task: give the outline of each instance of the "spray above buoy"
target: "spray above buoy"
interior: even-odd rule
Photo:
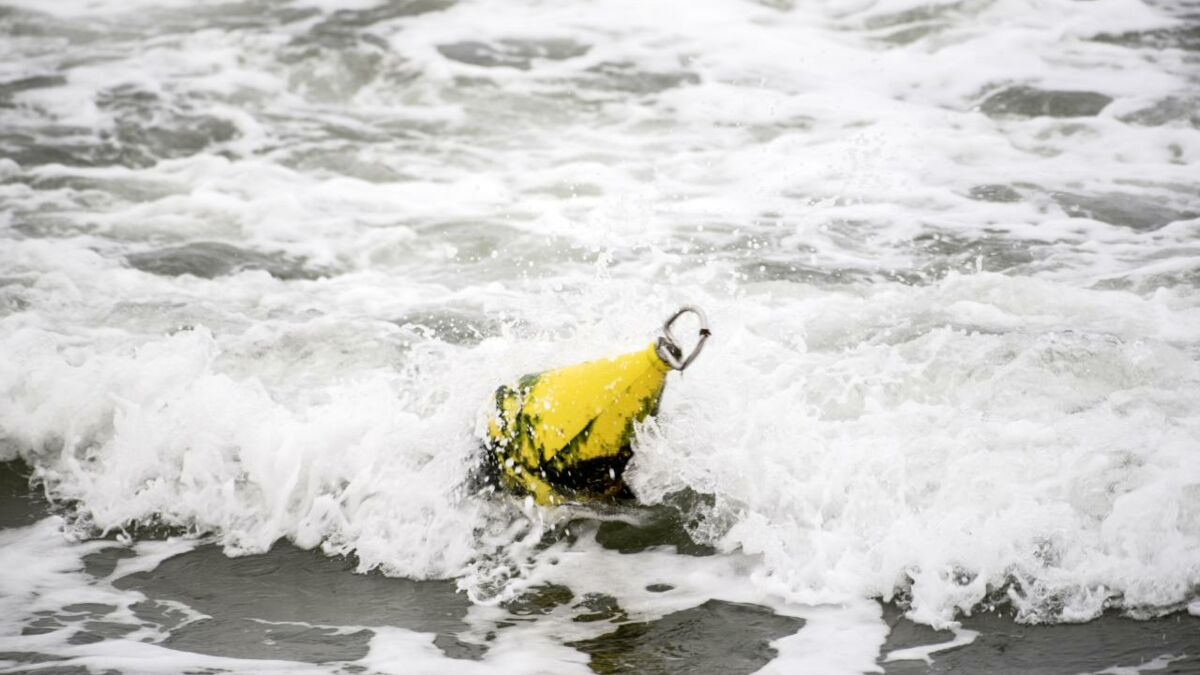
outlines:
[[[493,408],[489,410],[484,441],[484,474],[490,485],[519,496],[528,495],[542,505],[621,499],[632,496],[623,480],[623,472],[633,453],[631,445],[636,423],[657,412],[667,375],[672,370],[684,371],[694,362],[711,334],[703,310],[686,305],[664,322],[663,335],[643,350],[522,377],[515,386],[502,386],[495,392]],[[700,319],[698,341],[686,357],[671,328],[677,320],[688,312]]]

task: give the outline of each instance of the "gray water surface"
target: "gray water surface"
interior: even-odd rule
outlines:
[[[210,543],[163,561],[152,570],[112,578],[118,563],[136,555],[129,547],[115,544],[83,559],[93,580],[145,596],[132,607],[137,620],[162,627],[167,636],[159,643],[171,649],[225,657],[347,665],[367,655],[373,627],[396,627],[435,635],[434,644],[449,658],[473,660],[483,657],[497,631],[565,606],[576,622],[604,622],[613,628],[601,636],[570,644],[590,656],[590,666],[596,673],[754,673],[776,654],[770,643],[800,630],[805,622],[753,605],[713,601],[651,621],[632,620],[611,596],[576,597],[568,587],[539,587],[503,605],[508,615],[479,639],[465,620],[471,603],[450,581],[416,581],[355,572],[355,561],[324,555],[279,542],[268,553],[231,558]],[[933,654],[933,662],[879,660],[885,673],[903,675],[922,673],[1026,673],[1061,675],[1143,665],[1161,657],[1170,660],[1163,673],[1200,673],[1200,618],[1181,613],[1142,622],[1110,614],[1085,624],[1024,625],[1002,610],[963,618],[962,627],[981,632],[975,643]],[[115,607],[83,602],[30,622],[24,631],[30,635],[77,625],[70,642],[77,644],[124,637],[134,626],[103,620]],[[53,510],[28,487],[28,466],[11,462],[0,464],[0,522],[4,528],[25,527]],[[607,545],[637,551],[689,537],[669,525],[673,517],[664,513],[643,528],[602,522],[595,535]],[[909,647],[935,645],[951,636],[905,619],[902,611],[887,603],[883,616],[891,629],[882,654]],[[41,673],[86,672],[48,666],[58,657],[47,654],[0,652],[0,660]],[[201,617],[183,615],[180,604]]]

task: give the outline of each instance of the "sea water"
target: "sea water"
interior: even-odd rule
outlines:
[[[160,672],[203,669],[273,672],[590,672],[709,663],[712,671],[865,672],[975,641],[969,618],[1001,608],[1009,626],[1087,622],[1114,612],[1138,619],[1200,615],[1200,71],[1196,4],[1131,0],[771,0],[665,1],[314,0],[207,3],[94,0],[4,0],[0,8],[0,456],[48,502],[0,529],[0,658],[11,667]],[[640,425],[628,479],[642,507],[551,510],[469,491],[483,409],[494,388],[523,374],[643,348],[683,303],[706,309],[715,335],[691,370],[670,376],[659,416]],[[612,660],[622,644],[666,642],[691,630],[716,648],[645,663]],[[953,644],[888,651],[889,611],[919,625],[953,630]],[[1139,659],[1158,669],[1189,656],[1170,644]],[[759,651],[735,665],[720,660],[749,643]]]

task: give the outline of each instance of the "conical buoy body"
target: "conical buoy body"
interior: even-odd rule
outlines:
[[[670,367],[659,355],[654,343],[644,350],[523,377],[516,386],[501,386],[495,393],[494,409],[488,415],[485,443],[486,464],[489,475],[497,486],[516,495],[530,495],[539,504],[604,500],[630,495],[621,476],[632,454],[631,443],[635,423],[656,412]]]

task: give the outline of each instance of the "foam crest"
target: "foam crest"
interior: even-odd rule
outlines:
[[[291,409],[273,400],[266,388],[252,380],[236,380],[213,370],[219,348],[208,331],[200,328],[146,344],[122,354],[93,354],[74,366],[59,358],[57,346],[39,340],[21,355],[39,365],[15,381],[6,382],[4,391],[21,393],[21,404],[7,408],[4,423],[10,447],[20,447],[57,498],[76,502],[87,523],[105,532],[151,522],[196,532],[217,532],[230,553],[261,552],[282,536],[308,548],[324,543],[329,551],[357,551],[364,569],[379,566],[414,577],[452,575],[474,554],[471,533],[480,520],[475,508],[461,500],[456,489],[463,481],[470,416],[449,418],[445,410],[429,421],[411,411],[384,377],[368,378],[324,391],[324,401]]]
[[[1195,308],[1168,309],[1152,300],[1093,292],[1065,295],[1050,285],[993,275],[948,278],[933,288],[896,287],[866,296],[823,296],[821,303],[791,311],[717,312],[713,323],[725,328],[706,356],[709,363],[684,377],[671,391],[679,405],[645,430],[634,470],[634,489],[654,501],[683,486],[717,497],[708,522],[696,531],[724,548],[762,555],[765,566],[755,574],[766,587],[801,602],[835,602],[844,597],[905,595],[914,617],[940,626],[983,603],[1010,596],[1027,619],[1087,619],[1110,605],[1171,608],[1188,597],[1197,581],[1190,562],[1198,553],[1195,439],[1200,429],[1185,408],[1200,392],[1200,375],[1185,345],[1194,344]],[[905,306],[913,295],[936,294],[941,311],[925,317]],[[1165,310],[1170,320],[1147,320]],[[1086,330],[1092,310],[1096,326]]]

